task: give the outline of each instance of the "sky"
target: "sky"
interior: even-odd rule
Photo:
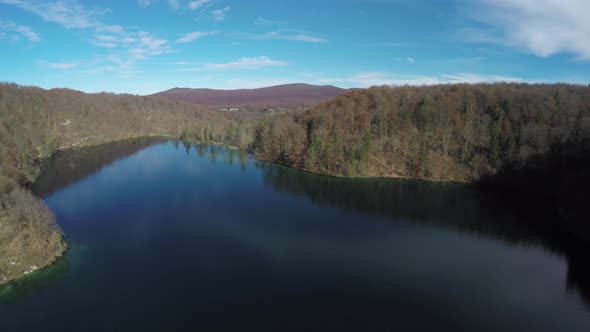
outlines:
[[[418,85],[465,82],[469,83],[507,81],[539,83],[563,82],[586,85],[590,83],[590,0],[292,0],[111,0],[93,1],[71,0],[0,0],[0,81],[51,88],[65,87],[88,92],[106,92],[148,94],[176,87],[231,89],[259,87],[299,82],[348,88],[378,85]]]

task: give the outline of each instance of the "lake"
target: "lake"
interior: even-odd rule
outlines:
[[[247,331],[590,331],[590,291],[586,252],[539,217],[527,218],[506,203],[462,185],[401,180],[349,179],[321,176],[255,160],[243,152],[215,145],[183,143],[158,139],[122,141],[97,147],[62,152],[44,163],[42,176],[32,188],[53,211],[70,247],[66,255],[52,266],[0,289],[0,330],[5,331]]]

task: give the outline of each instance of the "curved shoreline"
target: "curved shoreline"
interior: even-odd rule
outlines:
[[[299,167],[278,161],[265,158],[243,148],[230,145],[221,142],[193,140],[174,136],[169,134],[149,134],[145,135],[133,135],[122,137],[107,141],[101,142],[86,141],[68,146],[62,146],[49,155],[40,155],[36,162],[39,163],[52,157],[56,154],[60,152],[99,146],[123,141],[159,137],[167,139],[174,139],[191,143],[205,143],[225,146],[231,149],[237,149],[245,151],[258,161],[267,162],[287,167],[311,174],[338,178],[357,179],[382,179],[405,180],[412,180],[432,182],[452,183],[467,184],[468,182],[453,180],[444,180],[424,178],[419,178],[397,175],[393,176],[381,175],[360,175],[350,176],[338,174],[332,174],[310,169]],[[67,243],[64,238],[63,234],[59,233],[59,239],[63,244],[63,250],[59,250],[49,257],[48,257],[45,265],[35,266],[23,275],[4,279],[0,277],[0,287],[4,286],[15,280],[19,280],[31,274],[42,270],[56,263],[57,260],[64,256],[67,251]],[[47,223],[54,223],[58,226],[57,220],[53,219]],[[41,172],[35,180],[41,177]],[[27,186],[31,184],[36,182],[29,182]],[[36,197],[42,201],[42,197]]]
[[[412,180],[442,182],[454,183],[459,181],[443,181],[432,179],[426,179],[398,176],[348,176],[337,174],[331,174],[295,166],[289,164],[263,158],[243,148],[230,145],[220,142],[205,142],[198,140],[183,139],[169,134],[148,134],[146,135],[133,135],[122,137],[107,141],[103,141],[94,142],[90,140],[67,146],[61,146],[52,153],[48,155],[40,155],[36,162],[39,164],[44,161],[53,157],[58,153],[65,151],[94,147],[120,142],[135,140],[139,140],[145,138],[155,138],[160,137],[166,139],[175,139],[193,144],[194,143],[205,143],[217,145],[222,145],[234,150],[243,150],[249,154],[258,161],[267,162],[287,167],[311,174],[338,178],[361,179],[368,179],[372,178],[385,179]],[[26,277],[43,270],[53,265],[67,253],[68,247],[64,234],[59,231],[59,225],[56,219],[46,221],[47,224],[55,224],[57,228],[51,235],[52,243],[47,242],[47,246],[53,243],[59,244],[56,251],[44,259],[44,264],[37,263],[26,268],[22,275],[18,275],[6,276],[0,273],[0,287],[4,287],[14,281],[21,280]],[[30,190],[30,185],[34,183],[43,175],[41,171],[32,183],[30,182],[25,185]],[[40,204],[44,204],[43,197],[34,196],[39,200]],[[25,260],[35,259],[39,256],[30,256],[30,258]],[[21,232],[25,232],[24,228]]]
[[[299,167],[273,160],[267,159],[255,154],[248,150],[218,142],[209,142],[197,140],[183,139],[167,134],[149,134],[138,136],[132,135],[115,139],[110,141],[61,147],[49,156],[42,156],[36,161],[39,162],[51,158],[57,153],[69,150],[73,150],[104,145],[131,140],[137,140],[145,138],[149,138],[160,137],[166,139],[174,139],[188,143],[205,143],[226,146],[231,149],[239,149],[249,154],[257,161],[267,162],[298,170],[299,171],[312,174],[337,178],[356,179],[382,179],[405,180],[412,180],[430,182],[466,184],[473,184],[475,181],[440,180],[436,179],[408,177],[404,176],[389,176],[385,175],[373,176],[349,176],[337,174],[330,174]],[[49,257],[46,258],[46,264],[40,265],[35,265],[33,270],[21,275],[7,278],[0,273],[0,287],[10,283],[11,281],[18,280],[32,273],[43,269],[56,263],[67,251],[67,244],[62,234],[58,234],[58,242],[63,244],[63,248],[58,250]],[[57,224],[56,219],[48,222]],[[41,176],[39,175],[36,180]]]
[[[54,247],[56,251],[33,255],[21,254],[21,256],[6,257],[8,267],[18,267],[18,269],[7,271],[3,274],[0,270],[0,287],[4,287],[14,281],[20,280],[53,265],[62,257],[66,254],[68,246],[63,234],[59,228],[59,224],[51,211],[51,217],[43,219],[44,226],[51,232],[41,241],[45,243],[45,248],[49,248]],[[86,144],[75,144],[71,146],[62,146],[49,155],[39,155],[35,162],[38,164],[47,159],[51,158],[57,153],[67,150],[85,148],[107,144],[120,141],[138,139],[150,137],[161,137],[172,138],[172,135],[160,134],[149,134],[151,135],[133,136],[124,137],[105,142],[97,142]],[[39,197],[32,193],[29,186],[36,181],[41,175],[41,171],[37,176],[34,181],[18,186],[19,190],[26,189],[27,193],[36,199],[41,208],[47,208],[43,201],[43,197]],[[30,231],[25,224],[21,228],[14,231],[17,239],[12,241],[19,241],[20,237],[24,238]],[[26,209],[33,209],[39,207],[30,206]],[[31,247],[31,244],[21,244],[26,247]],[[0,219],[0,223],[4,220]]]

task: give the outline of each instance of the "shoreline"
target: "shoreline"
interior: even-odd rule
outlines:
[[[353,175],[355,176],[337,174],[333,173],[329,173],[318,171],[312,170],[307,168],[295,166],[290,164],[277,161],[265,158],[260,157],[248,151],[249,154],[255,159],[259,161],[267,162],[297,170],[311,174],[332,177],[337,178],[352,179],[350,180],[359,179],[373,179],[396,180],[410,180],[430,182],[441,183],[461,184],[466,185],[472,184],[476,181],[465,181],[444,179],[424,178],[407,176],[399,175]]]
[[[60,147],[48,155],[40,156],[35,162],[40,163],[45,160],[51,158],[56,154],[63,151],[94,147],[129,140],[136,140],[144,138],[149,138],[160,137],[166,139],[174,139],[190,143],[202,143],[225,146],[229,149],[236,150],[241,150],[246,152],[257,161],[266,162],[286,167],[310,174],[350,180],[374,179],[393,180],[421,181],[430,182],[469,185],[476,181],[442,180],[438,179],[424,178],[396,175],[362,175],[350,176],[338,174],[332,174],[296,166],[258,156],[247,149],[226,144],[221,142],[209,141],[203,141],[178,137],[168,134],[160,134],[133,135],[122,137],[107,141],[92,141],[88,144],[80,143]],[[59,239],[63,245],[63,249],[47,259],[48,263],[41,266],[37,266],[31,271],[15,278],[0,280],[0,287],[7,285],[14,281],[19,280],[26,277],[32,273],[40,271],[54,264],[67,253],[68,245],[63,233],[56,231],[59,235]],[[33,183],[43,174],[40,172],[34,181],[27,183],[26,185]],[[59,223],[54,219],[53,221],[59,231]],[[35,196],[38,199],[43,200],[43,198]]]

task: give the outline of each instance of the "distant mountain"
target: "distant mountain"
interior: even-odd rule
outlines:
[[[348,90],[332,86],[320,86],[305,84],[290,84],[254,89],[225,90],[176,88],[150,95],[176,101],[180,101],[200,105],[211,108],[252,108],[274,106],[272,107],[286,106],[313,105],[340,95]]]

